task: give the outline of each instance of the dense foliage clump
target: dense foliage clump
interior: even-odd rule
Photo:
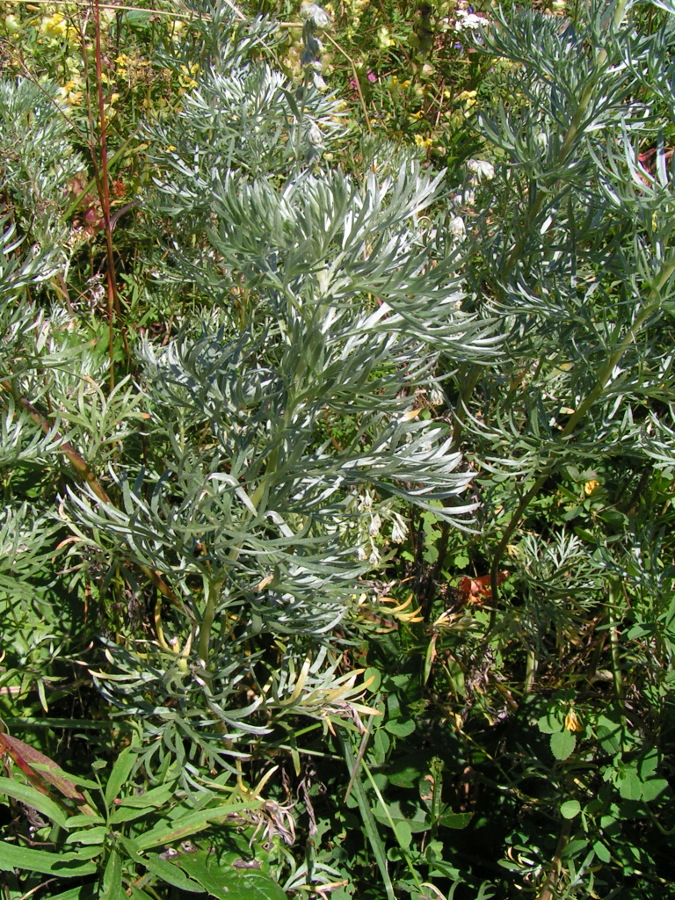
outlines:
[[[194,2],[102,7],[94,3],[0,4],[0,458],[4,504],[0,520],[0,751],[0,865],[2,898],[269,898],[661,898],[672,884],[675,605],[673,583],[675,168],[675,10],[668,2],[564,4],[475,8],[458,3],[291,5]]]

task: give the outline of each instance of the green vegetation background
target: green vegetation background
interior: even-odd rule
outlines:
[[[0,522],[0,896],[26,898],[171,900],[189,894],[234,900],[385,898],[662,898],[672,889],[675,602],[673,579],[675,168],[675,9],[671,2],[425,3],[356,0],[333,4],[162,2],[138,5],[0,2],[0,470],[4,502]]]

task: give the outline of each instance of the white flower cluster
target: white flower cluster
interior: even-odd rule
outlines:
[[[495,175],[495,170],[492,164],[483,160],[469,159],[466,164],[468,170],[471,174],[471,180],[472,184],[476,184],[486,180],[492,180]]]
[[[384,523],[391,523],[391,533],[390,540],[394,543],[401,543],[406,540],[408,533],[407,525],[403,517],[385,504],[378,503],[377,510],[373,508],[376,501],[373,493],[366,488],[356,502],[357,509],[363,514],[358,526],[358,534],[357,555],[360,560],[368,560],[371,565],[376,565],[381,561],[382,555],[381,551],[387,542],[385,535],[380,536]]]
[[[455,31],[475,31],[488,25],[489,21],[483,17],[467,10],[459,9],[456,14],[456,19],[454,25]]]

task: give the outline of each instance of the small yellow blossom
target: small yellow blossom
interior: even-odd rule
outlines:
[[[422,135],[416,134],[414,139],[417,146],[421,148],[426,149],[432,145],[433,141],[433,137],[423,137]]]
[[[592,479],[585,483],[584,488],[584,492],[586,496],[590,496],[599,486],[599,481]]]
[[[468,109],[475,105],[477,102],[477,90],[472,90],[470,91],[463,91],[457,95],[457,100],[464,103],[465,107]]]
[[[573,707],[570,707],[565,719],[565,729],[572,732],[578,732],[583,730],[583,727],[577,714]]]
[[[60,37],[65,35],[68,29],[63,14],[56,12],[51,16],[47,17],[43,17],[40,28],[41,33],[48,37]]]
[[[179,81],[181,86],[184,90],[196,87],[198,83],[194,76],[198,74],[200,70],[198,63],[193,63],[188,68],[185,64],[180,66],[181,74],[179,74]]]
[[[58,95],[60,99],[64,101],[70,106],[78,106],[82,100],[83,92],[80,88],[80,83],[79,79],[71,79],[59,88]]]

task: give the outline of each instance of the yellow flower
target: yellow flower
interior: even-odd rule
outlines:
[[[596,480],[590,480],[585,483],[584,488],[584,492],[586,496],[590,496],[599,486],[599,482]]]
[[[422,135],[416,134],[414,139],[418,147],[425,149],[429,148],[433,142],[433,138],[431,137],[424,138]]]
[[[463,91],[457,95],[457,100],[464,103],[464,104],[467,109],[470,108],[477,103],[477,90],[472,90],[470,91]]]
[[[67,30],[67,25],[62,14],[56,11],[51,17],[43,17],[40,28],[41,33],[48,37],[60,37],[66,34]]]
[[[190,89],[196,87],[198,83],[194,76],[199,73],[199,66],[197,63],[193,63],[189,68],[184,65],[180,65],[181,74],[179,74],[179,80],[180,84],[183,89]]]
[[[583,730],[583,727],[575,710],[571,707],[568,712],[565,719],[565,729],[572,732],[578,732]]]

